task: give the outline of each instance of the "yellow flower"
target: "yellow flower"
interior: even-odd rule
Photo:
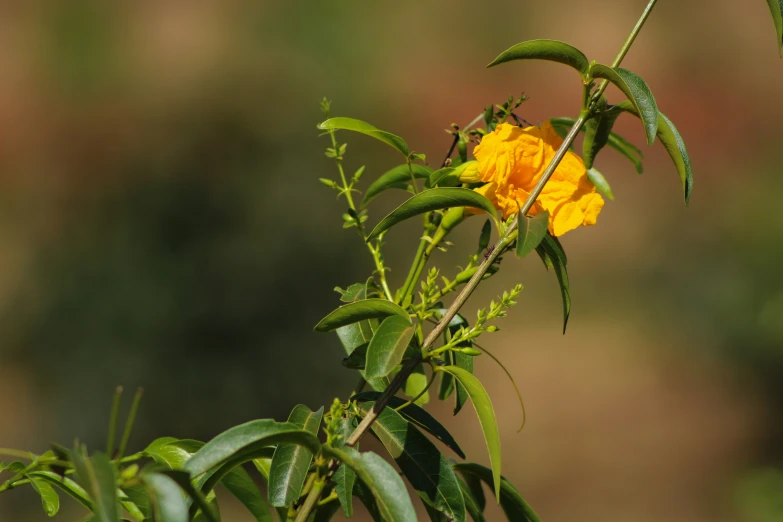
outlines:
[[[491,133],[483,137],[481,143],[474,149],[474,156],[478,160],[480,180],[487,184],[475,190],[489,199],[505,218],[515,214],[527,198],[551,161],[562,141],[548,120],[540,127],[528,127],[524,129],[505,123],[501,124]],[[530,215],[543,211],[549,212],[549,231],[552,235],[559,236],[580,226],[594,225],[605,202],[587,176],[584,164],[580,157],[569,151],[558,166],[531,209]]]

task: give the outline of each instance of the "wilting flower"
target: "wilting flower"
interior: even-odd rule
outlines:
[[[548,120],[540,127],[528,127],[523,129],[506,123],[501,124],[492,132],[483,137],[481,143],[474,148],[474,155],[477,160],[480,180],[486,184],[475,190],[489,199],[505,218],[517,213],[551,161],[562,141]],[[584,164],[580,157],[569,151],[562,160],[531,209],[529,214],[534,215],[542,211],[549,211],[549,230],[552,235],[559,236],[582,225],[593,225],[604,204],[603,199],[587,176]]]

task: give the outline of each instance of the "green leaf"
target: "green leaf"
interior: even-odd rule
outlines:
[[[457,477],[458,482],[463,496],[468,514],[470,514],[471,518],[474,522],[485,522],[485,518],[483,514],[484,505],[480,505],[474,495],[473,489],[467,485],[465,481],[459,477]],[[481,494],[483,499],[483,491],[482,489]]]
[[[270,419],[263,419],[248,422],[231,428],[218,435],[208,442],[185,463],[184,469],[196,477],[228,464],[238,465],[244,462],[257,458],[265,453],[265,448],[272,445],[288,443],[297,444],[305,446],[315,453],[320,450],[320,444],[317,438],[311,433],[294,424],[276,422]]]
[[[491,222],[488,218],[485,222],[482,228],[479,239],[478,249],[478,253],[483,252],[489,245],[492,229]]]
[[[458,174],[456,174],[456,168],[452,167],[445,167],[433,172],[432,172],[425,184],[425,188],[429,189],[437,186],[440,187],[457,187],[461,185]]]
[[[368,237],[368,241],[400,222],[415,216],[431,211],[449,208],[466,207],[481,209],[487,212],[496,220],[495,208],[487,198],[472,190],[464,188],[432,188],[413,196],[387,216],[376,226]]]
[[[236,497],[250,512],[257,522],[272,522],[273,520],[268,504],[251,477],[243,467],[238,466],[233,469],[223,478],[222,483],[234,497]]]
[[[465,455],[463,451],[445,427],[424,409],[415,405],[408,405],[399,412],[405,419],[428,432],[441,442],[451,449],[460,457],[464,459]],[[364,392],[352,397],[351,400],[360,402],[373,401],[377,401],[383,393],[379,392]],[[390,408],[398,408],[406,402],[404,399],[397,397],[392,397],[389,402]]]
[[[475,501],[481,512],[483,512],[486,506],[486,498],[481,480],[477,476],[468,474],[463,474],[464,482],[470,492],[471,496]]]
[[[518,233],[516,245],[516,256],[521,259],[537,248],[547,233],[549,221],[549,212],[542,211],[532,217],[520,214],[518,220]]]
[[[455,390],[454,377],[447,373],[442,373],[441,378],[438,396],[439,400],[447,400]],[[447,351],[442,354],[442,358],[444,362],[444,365],[454,365],[453,352]]]
[[[372,425],[372,430],[382,443],[398,465],[409,482],[426,503],[456,522],[464,522],[466,515],[464,502],[454,473],[448,461],[422,433],[397,412],[387,406],[379,415],[377,419]],[[375,403],[368,403],[362,406],[365,411],[370,411]]]
[[[611,132],[608,141],[608,146],[616,151],[625,157],[635,166],[637,173],[643,174],[643,163],[642,165],[643,154],[641,150],[614,132]],[[565,137],[573,124],[576,120],[569,118],[554,118],[550,120],[556,132],[563,138]],[[583,126],[581,132],[586,132]]]
[[[279,507],[287,506],[299,498],[314,453],[307,447],[296,444],[281,444],[276,448],[272,461],[270,472],[268,490],[269,501],[272,506]],[[323,407],[315,412],[300,404],[295,406],[288,418],[288,423],[296,426],[317,437],[323,414]]]
[[[589,62],[585,55],[580,51],[574,47],[561,41],[541,39],[522,42],[511,47],[502,53],[492,62],[487,66],[490,67],[513,60],[524,59],[536,59],[553,61],[568,65],[578,71],[582,77],[585,77],[589,69]]]
[[[459,368],[473,375],[474,367],[474,361],[475,357],[457,352],[453,352],[454,366]],[[469,394],[461,382],[458,379],[455,385],[455,404],[453,412],[453,415],[457,415],[462,409],[467,402]],[[473,343],[468,342],[458,345],[462,347],[471,347]]]
[[[392,302],[384,299],[366,299],[344,305],[336,309],[329,314],[316,325],[315,331],[322,332],[326,332],[351,324],[368,319],[382,318],[390,316],[398,316],[407,319],[410,324],[409,314],[399,306]]]
[[[150,494],[156,522],[186,522],[189,520],[187,504],[177,483],[171,478],[165,475],[158,473],[145,473],[143,476],[144,483]],[[116,522],[116,517],[113,522]]]
[[[332,480],[335,484],[335,490],[338,496],[340,503],[343,508],[346,518],[351,518],[353,515],[352,497],[356,478],[355,472],[344,464],[342,464],[334,475]]]
[[[47,471],[36,471],[27,473],[27,477],[45,481],[57,487],[69,495],[86,508],[92,511],[93,507],[93,503],[90,499],[86,491],[77,483],[70,478],[61,476],[53,472]]]
[[[693,184],[693,175],[690,160],[682,136],[672,122],[663,113],[659,113],[659,118],[657,136],[661,142],[675,165],[680,178],[683,189],[686,204],[688,203],[691,195]],[[630,113],[638,117],[639,115],[633,106],[627,102],[623,102],[615,106],[618,110],[622,110]]]
[[[600,78],[608,80],[619,88],[633,104],[637,110],[643,123],[649,145],[653,144],[657,133],[659,114],[656,102],[649,88],[642,78],[628,70],[620,68],[613,68],[600,64],[592,64],[590,68],[590,75],[594,78]]]
[[[459,382],[455,383],[451,374],[445,373],[442,376],[441,387],[439,398],[444,401],[451,393],[452,389],[456,390],[455,403],[453,414],[456,415],[461,411],[468,398],[467,392]],[[454,365],[473,374],[474,364],[474,357],[457,352],[451,352],[444,357],[449,365]],[[461,328],[469,328],[469,323],[464,316],[458,313],[451,319],[447,328],[448,336],[452,336]],[[472,347],[472,342],[468,341],[457,345],[460,347]],[[446,313],[446,309],[440,309],[436,311],[442,316]]]
[[[72,453],[73,465],[79,478],[93,503],[93,510],[99,522],[116,522],[119,516],[115,469],[108,456],[102,453],[96,453],[91,457],[87,457],[86,450],[83,446],[77,446]]]
[[[421,406],[427,404],[429,401],[429,391],[424,391],[427,387],[429,380],[425,372],[423,364],[419,363],[406,380],[403,391],[406,395],[412,398],[419,397],[415,402],[416,405]]]
[[[27,478],[31,480],[31,485],[41,498],[43,508],[48,517],[52,517],[56,515],[59,510],[60,505],[59,496],[52,486],[44,479],[28,475]]]
[[[501,473],[501,453],[500,440],[496,417],[491,401],[485,389],[478,379],[470,373],[460,368],[453,366],[438,367],[438,370],[450,373],[464,386],[473,404],[480,422],[489,453],[493,476],[496,477],[496,495],[499,494],[499,481]]]
[[[378,504],[373,496],[373,494],[369,487],[360,480],[357,481],[354,487],[354,495],[358,497],[369,513],[374,522],[384,522],[383,518],[382,518]]]
[[[540,519],[529,505],[526,503],[517,490],[506,478],[502,477],[498,488],[497,478],[492,471],[484,466],[473,463],[460,463],[454,465],[454,469],[458,471],[466,478],[471,475],[476,477],[482,480],[488,484],[490,488],[496,491],[496,495],[503,510],[507,518],[511,522],[540,522]]]
[[[607,110],[587,122],[585,126],[585,135],[583,143],[583,152],[582,156],[587,170],[592,168],[597,155],[607,144],[612,133],[613,126],[621,112],[616,110]]]
[[[416,513],[406,489],[405,485],[395,469],[382,458],[376,454],[369,452],[361,454],[352,448],[346,447],[340,449],[324,446],[324,453],[346,464],[355,471],[357,475],[370,491],[376,502],[380,516],[387,522],[413,522],[417,521]]]
[[[601,194],[606,197],[610,200],[614,200],[614,196],[611,188],[608,182],[601,172],[594,168],[590,168],[592,169],[587,170],[587,175],[589,179],[595,186],[597,191]]]
[[[153,514],[149,496],[142,484],[137,484],[136,486],[122,488],[121,492],[127,500],[121,501],[123,506],[128,509],[129,513],[137,518],[137,520],[144,521],[148,519],[152,519]],[[130,503],[133,505],[140,516],[134,515],[134,513],[128,508]]]
[[[326,120],[317,126],[322,130],[348,130],[361,133],[374,138],[385,143],[398,151],[407,158],[410,153],[407,143],[400,137],[388,132],[379,129],[367,123],[357,119],[342,117],[337,117]]]
[[[417,164],[411,164],[410,169],[408,163],[394,167],[382,175],[369,186],[366,191],[362,202],[362,206],[366,206],[369,202],[385,190],[394,188],[405,190],[411,184],[411,168],[413,171],[413,176],[417,179],[428,179],[433,172],[429,167]]]
[[[555,272],[560,287],[564,313],[564,327],[563,332],[565,332],[570,314],[571,304],[569,281],[567,270],[567,258],[560,242],[554,237],[547,233],[542,243],[535,249],[548,269],[552,268]]]
[[[216,498],[213,491],[208,496],[198,490],[191,480],[191,476],[188,472],[180,470],[164,470],[159,473],[174,481],[190,498],[185,502],[186,506],[192,502],[190,509],[190,516],[195,517],[194,520],[204,519],[208,522],[220,522],[219,511],[217,507]]]
[[[252,462],[256,468],[263,477],[264,481],[268,483],[269,475],[271,468],[271,457],[269,458],[257,458],[252,460]],[[288,507],[283,507],[281,508],[272,508],[278,513],[278,518],[282,521],[286,521],[288,512]]]
[[[777,39],[777,45],[779,49],[779,53],[783,58],[783,0],[767,0],[775,28]]]
[[[157,463],[165,466],[171,469],[181,469],[187,460],[205,444],[203,442],[186,439],[177,439],[170,437],[163,437],[156,440],[149,444],[143,451],[145,455],[151,458]]]
[[[409,318],[395,315],[384,319],[370,342],[367,352],[367,358],[364,375],[368,378],[378,378],[387,376],[401,361],[405,351],[413,336],[414,328]]]

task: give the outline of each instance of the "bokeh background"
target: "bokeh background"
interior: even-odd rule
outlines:
[[[354,233],[341,229],[342,203],[316,179],[336,175],[316,127],[322,95],[334,100],[333,114],[357,117],[398,134],[438,164],[451,141],[442,129],[472,120],[486,105],[525,91],[530,99],[519,111],[529,121],[578,114],[580,85],[572,70],[552,63],[515,63],[487,71],[484,66],[502,50],[527,38],[557,38],[581,48],[590,58],[609,63],[647,2],[606,0],[370,2],[287,2],[226,0],[105,2],[100,0],[16,2],[0,1],[0,446],[44,451],[49,441],[103,444],[113,388],[146,388],[132,444],[135,450],[162,435],[206,439],[233,424],[260,417],[284,418],[296,402],[316,407],[350,391],[355,377],[341,366],[342,350],[336,337],[312,333],[312,325],[338,303],[332,287],[364,280],[372,264]],[[545,521],[783,521],[783,270],[783,161],[780,137],[783,72],[766,3],[761,0],[662,0],[624,64],[647,79],[661,107],[678,125],[689,147],[697,181],[689,209],[684,207],[678,178],[661,145],[647,149],[643,176],[609,150],[596,163],[611,182],[617,201],[607,203],[597,226],[568,234],[563,241],[570,258],[573,310],[567,335],[561,335],[560,297],[555,279],[536,259],[507,260],[501,273],[481,286],[468,311],[518,282],[526,285],[518,306],[489,342],[519,381],[527,405],[528,425],[517,435],[519,415],[511,386],[489,359],[477,361],[500,417],[506,472]],[[367,165],[367,182],[399,161],[385,146],[358,135],[348,135],[348,168]],[[486,462],[480,430],[470,410],[451,420],[450,405],[432,405],[475,459]],[[400,284],[418,240],[414,226],[402,227],[388,235],[392,283]],[[46,519],[32,492],[20,489],[0,496],[0,520],[28,521]],[[464,227],[451,252],[434,260],[449,274],[473,251],[481,219]],[[404,199],[404,192],[389,192],[371,213],[371,224]],[[626,118],[618,128],[639,145],[643,142],[639,123]],[[222,507],[226,521],[251,519],[227,498]],[[81,520],[79,507],[65,500],[63,520]]]

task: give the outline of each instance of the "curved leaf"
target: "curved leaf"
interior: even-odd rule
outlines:
[[[91,457],[87,457],[86,450],[83,446],[77,446],[72,453],[72,461],[77,474],[93,503],[93,511],[98,522],[115,522],[119,519],[115,468],[108,456],[102,453],[96,453]]]
[[[184,469],[196,477],[230,462],[236,465],[257,458],[262,454],[265,447],[281,443],[291,443],[305,446],[313,452],[319,451],[320,443],[315,436],[296,425],[285,422],[280,423],[270,419],[263,419],[248,422],[231,428],[220,434],[208,442],[185,463]]]
[[[137,484],[131,487],[124,487],[121,491],[121,503],[129,513],[140,521],[144,521],[148,519],[152,519],[153,514],[149,496],[142,484]],[[135,509],[128,509],[132,505]],[[135,510],[137,513],[133,514]]]
[[[474,522],[486,522],[483,513],[484,506],[479,504],[479,501],[474,496],[474,489],[469,486],[466,481],[459,477],[457,477],[458,482],[464,499],[467,511]],[[481,494],[483,499],[483,491],[482,489]]]
[[[432,172],[424,186],[429,189],[437,186],[444,187],[457,187],[461,185],[458,174],[456,174],[456,168],[452,167],[445,167],[433,172]]]
[[[273,522],[273,518],[269,510],[269,506],[250,475],[243,467],[237,466],[222,479],[222,483],[230,493],[240,501],[250,512],[257,522]]]
[[[341,464],[332,478],[334,485],[334,489],[345,514],[346,518],[352,518],[353,514],[353,509],[352,498],[356,481],[356,475],[354,471],[344,464]],[[343,447],[346,441],[358,425],[357,418],[353,415],[341,419],[339,426],[339,433],[341,437],[335,444],[339,447]],[[358,444],[356,448],[358,451]]]
[[[592,64],[590,68],[590,75],[594,78],[606,79],[615,85],[623,92],[636,108],[644,125],[647,139],[649,145],[653,144],[657,133],[659,112],[654,98],[649,88],[642,78],[628,70],[620,68],[613,68],[600,64]]]
[[[358,497],[370,515],[370,516],[374,522],[384,522],[380,512],[380,510],[371,490],[363,481],[357,479],[354,489],[354,496]]]
[[[390,374],[402,360],[404,353],[414,334],[414,328],[409,318],[394,315],[383,320],[369,344],[367,351],[367,358],[364,372],[367,379],[384,377]]]
[[[365,299],[344,305],[334,310],[321,320],[315,327],[315,331],[322,332],[326,332],[351,324],[368,319],[382,318],[395,315],[406,319],[410,322],[409,314],[398,305],[390,301],[383,299]]]
[[[277,507],[287,506],[299,498],[313,455],[313,451],[306,447],[295,444],[281,444],[276,448],[271,464],[268,487],[268,497],[271,505]],[[288,423],[293,424],[317,437],[323,414],[323,407],[315,412],[302,404],[295,406],[288,419]]]
[[[326,120],[317,126],[322,130],[348,130],[361,133],[374,138],[385,143],[398,151],[407,158],[410,153],[407,143],[400,137],[388,132],[379,129],[367,123],[357,119],[342,117],[337,117]]]
[[[777,45],[779,49],[779,53],[783,58],[783,0],[767,0],[768,5],[772,17],[776,32],[777,40]]]
[[[346,464],[355,471],[357,475],[372,494],[376,502],[380,516],[387,522],[417,522],[417,517],[404,483],[394,468],[378,455],[370,452],[361,454],[352,448],[346,447],[340,449],[324,446],[323,451],[330,456]]]
[[[421,407],[412,404],[407,406],[398,412],[407,420],[412,423],[428,432],[452,450],[460,457],[464,459],[465,455],[463,451],[459,446],[452,436],[441,423]],[[377,401],[383,393],[380,392],[364,392],[351,397],[351,401],[365,402],[368,401]],[[392,397],[389,402],[390,408],[396,408],[408,402],[399,397]]]
[[[642,165],[643,154],[641,150],[616,133],[611,132],[608,139],[608,146],[627,158],[634,166],[638,174],[643,174],[643,163]],[[576,120],[571,118],[555,118],[549,119],[558,135],[562,138],[564,138]],[[584,126],[580,132],[585,132]]]
[[[413,488],[429,505],[446,515],[448,519],[457,522],[465,522],[466,512],[464,501],[455,475],[447,460],[423,434],[397,412],[390,408],[384,408],[372,426],[373,431],[396,462]],[[368,403],[362,406],[365,411],[371,410],[375,403]]]
[[[163,437],[152,441],[142,453],[151,458],[157,463],[172,469],[181,469],[187,460],[205,444],[203,442],[187,439],[177,439],[170,437]]]
[[[567,270],[567,258],[563,249],[557,238],[547,234],[536,250],[544,263],[547,269],[552,268],[555,272],[560,287],[564,313],[564,327],[563,332],[565,332],[570,314],[571,305],[570,290],[570,285]]]
[[[219,512],[214,492],[211,492],[207,495],[198,490],[191,480],[190,473],[180,470],[166,470],[158,473],[167,477],[172,480],[185,492],[188,497],[185,502],[186,506],[192,504],[189,509],[190,515],[194,517],[194,521],[201,520],[205,520],[208,522],[220,522]]]
[[[472,476],[479,478],[485,482],[495,491],[499,502],[507,518],[511,522],[541,522],[534,510],[526,503],[517,490],[505,477],[501,477],[499,487],[492,471],[484,466],[473,463],[460,463],[454,465],[454,469],[458,471],[465,477]]]
[[[607,110],[587,122],[585,126],[585,135],[583,143],[583,152],[582,156],[587,170],[591,169],[598,152],[606,146],[612,133],[612,129],[621,112],[616,110]]]
[[[560,41],[555,40],[539,39],[524,42],[514,45],[502,53],[487,66],[490,67],[513,60],[524,59],[536,59],[547,60],[562,63],[576,69],[582,77],[585,77],[589,69],[589,64],[588,60],[584,54],[573,46]]]
[[[588,179],[595,185],[597,191],[601,194],[606,197],[610,200],[614,200],[614,196],[611,188],[608,182],[601,172],[594,168],[590,168],[587,172]]]
[[[32,488],[38,493],[41,499],[43,508],[48,517],[52,517],[56,515],[59,510],[60,504],[59,497],[57,493],[47,480],[33,476],[28,475]]]
[[[520,214],[518,220],[518,233],[515,252],[517,257],[521,259],[537,248],[546,234],[549,222],[549,212],[543,211],[532,217]]]
[[[367,205],[374,198],[387,189],[405,189],[411,184],[411,168],[416,179],[428,179],[432,173],[432,169],[426,166],[412,163],[409,169],[408,163],[394,167],[382,175],[369,186],[366,191],[362,203],[363,206]]]
[[[155,515],[155,520],[161,522],[188,522],[188,507],[180,489],[176,482],[168,476],[158,473],[149,473],[144,475],[143,480],[150,494]]]
[[[412,197],[387,216],[376,226],[368,237],[368,241],[400,222],[417,215],[436,210],[459,207],[468,207],[480,209],[489,213],[493,218],[497,220],[494,206],[487,198],[472,190],[463,188],[433,188],[422,192]]]
[[[92,512],[93,504],[87,493],[78,483],[67,477],[62,476],[50,471],[35,471],[27,473],[28,477],[38,480],[42,480],[56,486]]]
[[[469,372],[455,366],[444,366],[437,369],[450,373],[464,386],[473,404],[480,422],[487,446],[492,466],[492,473],[496,480],[496,495],[499,495],[501,468],[501,453],[500,440],[496,417],[491,401],[485,389],[478,379]]]
[[[483,512],[486,506],[486,498],[481,480],[477,476],[468,474],[463,474],[464,482],[470,492],[471,496],[475,501],[481,512]]]

